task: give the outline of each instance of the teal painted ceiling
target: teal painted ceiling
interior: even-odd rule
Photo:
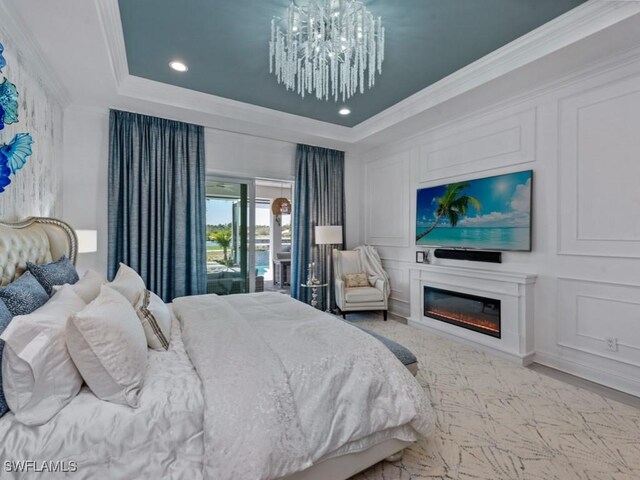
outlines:
[[[354,126],[586,1],[584,0],[364,0],[365,5],[374,15],[382,17],[386,33],[385,60],[374,87],[363,94],[357,94],[345,103],[352,111],[351,115],[344,117],[337,114],[342,102],[323,101],[286,90],[269,71],[268,43],[272,16],[283,16],[289,0],[119,0],[130,74],[251,104],[345,126]],[[174,59],[182,59],[190,70],[182,75],[170,69],[167,64]]]

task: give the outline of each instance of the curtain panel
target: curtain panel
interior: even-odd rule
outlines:
[[[327,287],[319,289],[319,305],[327,309],[327,289],[331,289],[332,309],[335,308],[333,279],[329,277],[329,265],[327,265],[327,256],[332,248],[344,248],[345,223],[344,182],[344,152],[330,149],[299,144],[296,151],[296,167],[293,218],[293,246],[291,276],[291,293],[293,297],[308,303],[311,297],[311,289],[302,287],[301,284],[306,283],[309,263],[315,263],[316,277],[323,283],[329,283]],[[343,245],[328,246],[324,245],[315,245],[314,227],[323,225],[339,225],[343,227]]]
[[[206,220],[204,127],[144,115],[112,110],[110,114],[108,191],[109,195],[108,222],[108,274],[110,279],[114,277],[120,262],[127,264],[140,274],[149,289],[168,302],[179,296],[206,293],[206,251],[205,246]]]

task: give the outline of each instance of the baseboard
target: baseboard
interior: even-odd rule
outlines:
[[[537,351],[533,360],[534,362],[605,386],[640,398],[640,379],[636,379],[620,375],[609,371],[601,370],[590,365],[585,364],[546,352]]]
[[[410,312],[410,305],[409,301],[399,299],[391,297],[389,304],[389,312],[390,314],[405,318],[409,316]]]
[[[409,317],[407,319],[408,325],[448,339],[461,344],[472,347],[497,357],[502,358],[522,366],[526,366],[533,362],[536,354],[536,352],[530,352],[524,355],[521,355],[493,348],[493,347],[477,343],[437,329],[432,328],[416,321]]]

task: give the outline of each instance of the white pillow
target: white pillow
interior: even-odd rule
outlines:
[[[77,395],[83,383],[82,379],[68,352],[65,337],[65,327],[68,318],[85,307],[85,303],[74,291],[70,285],[65,285],[43,306],[31,314],[15,317],[4,332],[1,338],[6,342],[2,359],[3,377],[3,389],[8,405],[15,415],[16,420],[27,425],[41,425],[48,421]]]
[[[75,292],[87,304],[94,300],[99,294],[101,285],[107,282],[106,278],[99,273],[93,270],[87,270],[83,276],[79,281],[72,285],[72,287]],[[58,291],[63,285],[56,285],[52,287],[54,292]]]
[[[144,379],[147,361],[147,343],[144,331],[134,309],[125,297],[107,285],[103,285],[98,297],[83,310],[70,317],[66,325],[67,345],[72,358],[85,381],[94,394],[100,399],[134,407],[138,407],[138,398]]]
[[[137,314],[142,324],[147,340],[148,346],[155,350],[168,350],[172,320],[170,311],[161,298],[149,290],[145,290],[142,296],[141,295],[135,308]]]
[[[135,270],[120,262],[120,266],[113,281],[107,284],[112,288],[122,294],[129,302],[133,306],[134,306],[146,288],[144,281]]]

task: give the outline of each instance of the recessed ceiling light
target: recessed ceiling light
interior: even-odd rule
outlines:
[[[182,62],[178,61],[170,61],[169,66],[174,70],[180,72],[184,72],[188,71],[188,69],[187,65]]]
[[[339,112],[340,115],[348,115],[352,112],[351,111],[350,109],[345,107],[340,109]]]

